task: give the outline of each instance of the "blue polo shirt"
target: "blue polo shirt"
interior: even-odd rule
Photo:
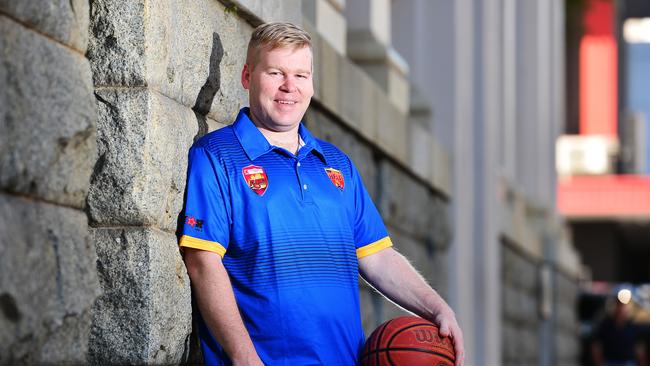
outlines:
[[[248,108],[240,111],[234,124],[208,134],[196,142],[190,150],[186,201],[180,246],[218,252],[229,275],[242,318],[262,361],[267,365],[354,365],[365,339],[361,324],[358,290],[358,259],[393,245],[378,212],[368,194],[357,170],[349,158],[332,144],[314,138],[301,123],[299,133],[304,143],[296,156],[282,148],[271,145],[248,117]],[[200,335],[205,362],[209,365],[231,364],[226,354],[200,319]]]

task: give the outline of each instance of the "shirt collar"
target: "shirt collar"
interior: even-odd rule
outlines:
[[[235,134],[250,160],[254,160],[259,157],[271,151],[275,148],[268,141],[255,125],[249,116],[249,108],[247,107],[241,109],[233,125]],[[313,151],[325,162],[325,157],[321,147],[317,140],[311,134],[301,122],[298,133],[305,144],[299,149],[298,159],[302,159],[309,153]]]

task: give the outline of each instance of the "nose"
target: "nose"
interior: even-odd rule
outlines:
[[[291,76],[287,76],[284,80],[280,87],[280,91],[281,90],[288,93],[296,92],[297,91],[297,87],[295,82]]]

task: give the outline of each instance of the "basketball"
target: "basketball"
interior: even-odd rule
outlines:
[[[449,337],[443,338],[438,333],[438,326],[424,319],[413,316],[402,316],[388,321],[379,326],[368,338],[361,354],[360,361],[360,366],[454,366],[455,354],[452,342]]]

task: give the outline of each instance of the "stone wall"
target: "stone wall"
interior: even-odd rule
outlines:
[[[73,364],[170,364],[193,363],[200,359],[192,336],[190,284],[178,247],[175,233],[183,199],[188,149],[197,137],[231,122],[248,98],[239,81],[247,41],[254,26],[264,21],[283,20],[302,22],[301,1],[215,1],[78,0],[49,2],[0,0],[0,119],[0,230],[2,234],[0,253],[0,364],[68,363]],[[409,139],[418,138],[419,146],[427,146],[433,137],[424,129],[412,130],[407,116],[367,74],[314,32],[316,96],[305,121],[316,135],[335,143],[352,156],[387,223],[397,248],[413,260],[430,282],[446,293],[445,258],[450,240],[448,224],[448,161],[444,154],[433,159],[425,151],[410,149]],[[361,290],[365,328],[370,332],[377,324],[401,312],[364,285]]]
[[[245,101],[245,95],[239,84],[240,65],[252,27],[220,3],[210,0],[187,2],[170,0],[158,2],[107,0],[92,2],[90,9],[90,42],[87,55],[92,67],[98,114],[98,161],[93,172],[88,198],[88,211],[98,256],[98,272],[104,292],[95,305],[89,359],[90,363],[118,363],[175,364],[185,362],[197,352],[190,338],[192,309],[189,279],[177,246],[176,228],[183,202],[188,150],[195,139],[229,121]]]
[[[502,249],[503,297],[503,362],[503,366],[528,365],[540,365],[540,346],[541,342],[539,332],[541,323],[539,313],[538,266],[540,261],[523,252],[513,245],[504,244]]]
[[[578,277],[574,271],[567,271],[554,255],[537,255],[521,244],[504,238],[502,249],[502,267],[503,291],[502,295],[503,341],[503,366],[526,365],[553,365],[574,366],[579,364],[579,351],[578,336],[579,326],[577,316]]]
[[[301,14],[301,4],[313,4],[311,11],[342,7],[341,2],[286,0],[281,1],[81,0],[40,2],[0,0],[0,195],[0,364],[72,363],[77,364],[190,364],[200,360],[192,334],[190,282],[177,247],[176,229],[183,200],[188,149],[197,137],[231,123],[239,109],[248,102],[239,80],[248,39],[254,26],[264,21],[287,20],[302,23],[314,35],[315,97],[304,121],[316,136],[331,141],[352,157],[384,219],[395,244],[444,297],[450,292],[448,273],[451,240],[450,202],[453,198],[449,157],[428,128],[431,110],[413,95],[394,93],[405,88],[383,85],[358,53],[354,62],[340,51],[346,47],[320,35],[324,24],[311,25]],[[553,320],[540,319],[538,270],[545,257],[541,243],[545,233],[530,224],[536,220],[515,202],[504,202],[502,234],[509,239],[502,249],[504,365],[536,364],[543,358],[538,348],[545,337],[540,330],[545,324],[553,325],[553,354],[558,364],[575,364],[575,276],[553,260]],[[383,298],[361,281],[363,325],[367,332],[403,311]]]
[[[88,5],[86,1],[19,2],[2,0],[0,6],[0,139],[0,269],[0,364],[85,363],[92,320],[92,305],[101,291],[96,269],[96,252],[84,211],[90,176],[96,160],[96,109],[92,91],[90,64],[84,56],[88,42]]]
[[[569,366],[578,365],[580,360],[579,320],[577,316],[577,309],[578,295],[580,291],[577,278],[571,273],[560,268],[559,267],[555,273],[555,279],[554,306],[557,309],[554,321],[556,325],[553,337],[553,343],[555,351],[555,360],[554,365],[563,366]]]

